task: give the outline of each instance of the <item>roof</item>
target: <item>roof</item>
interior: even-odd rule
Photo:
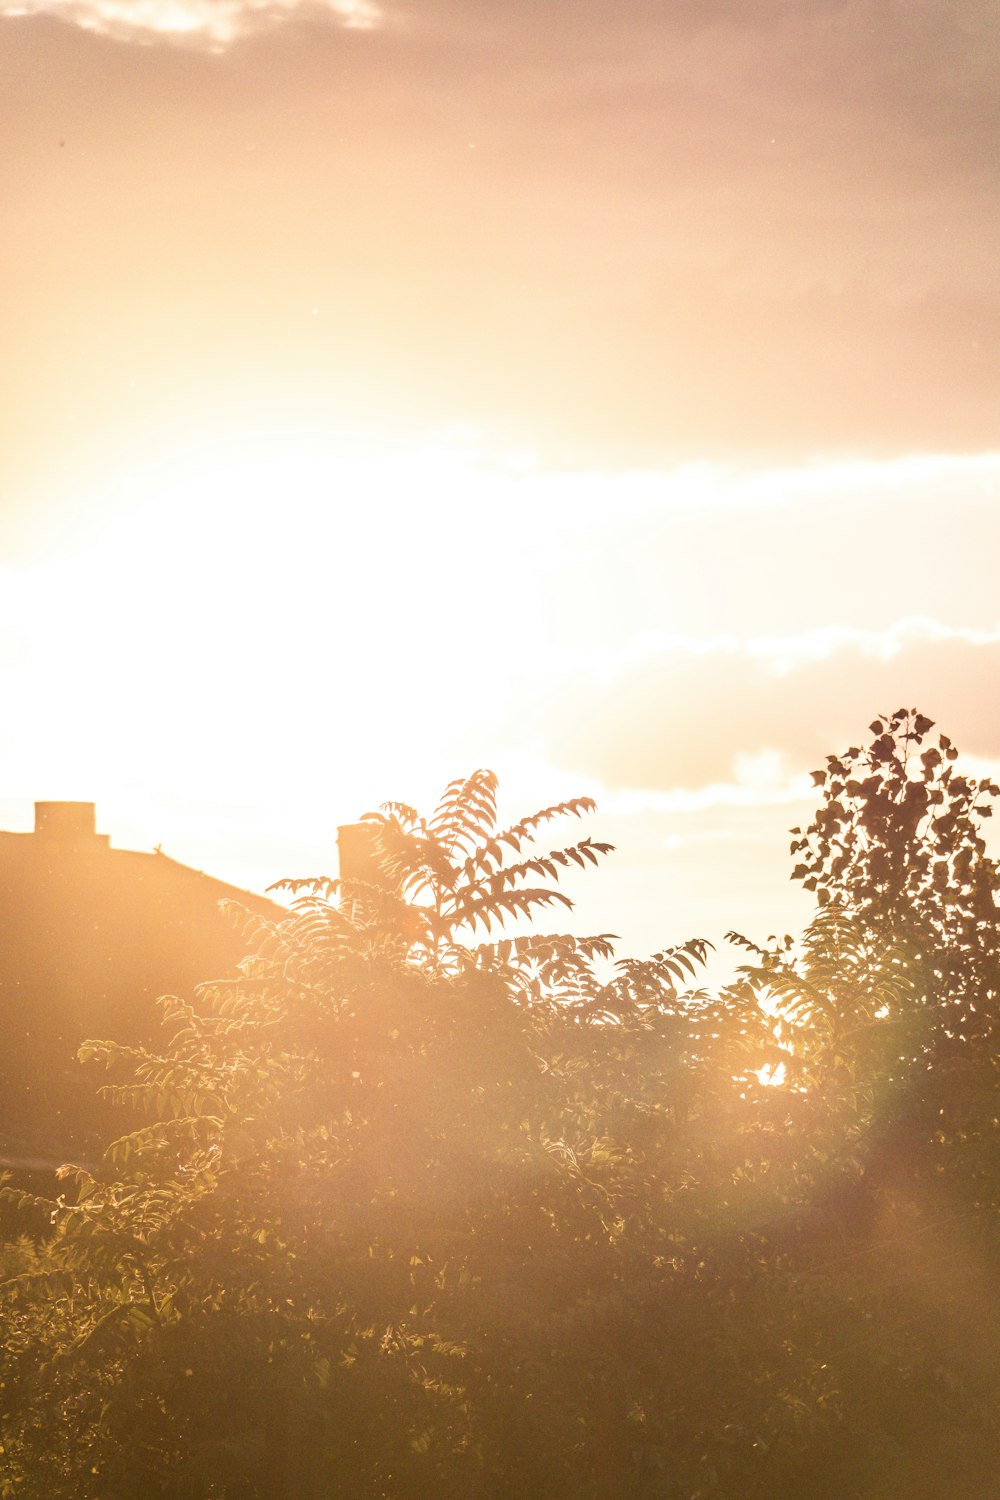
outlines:
[[[93,830],[92,804],[37,804],[34,834],[0,832],[0,1160],[46,1159],[98,1148],[99,1140],[123,1128],[94,1094],[104,1078],[78,1064],[75,1052],[85,1039],[101,1036],[134,1045],[156,1042],[159,1025],[158,997],[166,993],[191,994],[199,982],[233,975],[246,950],[240,927],[219,905],[227,901],[274,920],[285,914],[282,906],[157,853],[117,849]]]

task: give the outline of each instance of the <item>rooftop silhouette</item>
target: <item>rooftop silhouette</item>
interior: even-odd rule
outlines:
[[[153,1040],[158,1026],[157,998],[166,993],[190,994],[197,983],[231,974],[244,953],[243,936],[219,905],[229,899],[261,916],[281,916],[282,907],[156,852],[116,849],[97,828],[95,804],[87,802],[36,801],[33,833],[0,832],[0,1163],[51,1165],[72,1155],[93,1155],[110,1130],[118,1130],[106,1105],[94,1096],[102,1079],[76,1061],[77,1047],[89,1037],[109,1038],[135,1045]]]

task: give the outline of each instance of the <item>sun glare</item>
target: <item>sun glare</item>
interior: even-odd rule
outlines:
[[[134,465],[108,490],[87,498],[91,515],[104,517],[72,556],[51,556],[10,577],[8,608],[22,639],[24,661],[12,666],[20,696],[32,700],[32,680],[44,677],[47,694],[34,706],[34,740],[44,747],[19,768],[26,782],[93,799],[143,783],[253,803],[263,783],[294,783],[303,756],[324,758],[346,815],[398,791],[404,771],[414,796],[437,787],[442,739],[461,742],[465,726],[500,703],[532,636],[536,594],[525,540],[509,528],[510,476],[482,464],[456,444],[380,452],[342,445],[240,434],[161,464]]]
[[[784,1083],[786,1076],[786,1066],[782,1061],[776,1065],[768,1064],[755,1071],[755,1075],[762,1086],[767,1087],[777,1087]]]

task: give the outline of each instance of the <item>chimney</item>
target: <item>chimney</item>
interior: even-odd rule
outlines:
[[[65,846],[108,846],[109,836],[96,834],[96,808],[93,802],[59,801],[35,801],[35,835]]]
[[[357,880],[373,885],[384,885],[386,879],[380,865],[380,856],[376,845],[374,829],[371,824],[361,822],[338,826],[337,834],[340,880]]]

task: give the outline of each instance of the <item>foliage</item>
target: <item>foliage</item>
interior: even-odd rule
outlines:
[[[717,994],[693,987],[708,946],[697,939],[644,960],[614,959],[613,938],[532,932],[530,918],[569,906],[559,877],[610,852],[589,838],[547,850],[538,841],[553,822],[592,810],[582,798],[501,829],[489,772],[453,783],[429,819],[395,803],[368,818],[380,870],[375,882],[289,881],[294,909],[279,923],[243,918],[249,954],[237,979],[165,1001],[161,1052],[90,1042],[88,1055],[134,1073],[110,1092],[149,1121],[111,1145],[99,1171],[64,1168],[62,1196],[19,1198],[51,1216],[51,1235],[7,1247],[2,1403],[5,1496],[191,1500],[416,1500],[422,1496],[706,1500],[992,1495],[998,1308],[986,1290],[994,1255],[985,1052],[951,1082],[962,1098],[902,1170],[887,1150],[892,1122],[920,1103],[955,1018],[984,1004],[974,985],[996,960],[996,931],[983,900],[993,869],[960,817],[970,790],[932,773],[919,783],[956,822],[906,822],[903,843],[880,798],[906,810],[913,800],[881,738],[869,786],[838,770],[804,846],[807,875],[827,896],[801,943],[750,944],[733,983]],[[927,841],[941,838],[982,948],[956,982],[957,916],[935,914],[936,878]],[[893,747],[920,744],[927,720],[891,719]],[[973,1141],[978,1163],[943,1194],[939,1182]],[[893,835],[888,875],[877,857],[886,829]]]
[[[948,1172],[978,1179],[983,1195],[995,1191],[1000,1158],[995,1102],[1000,1090],[1000,919],[997,868],[988,854],[980,823],[991,817],[1000,789],[992,780],[971,778],[957,769],[958,751],[943,734],[921,751],[934,725],[916,710],[901,710],[873,721],[871,747],[827,758],[827,768],[813,774],[826,795],[814,822],[805,832],[795,828],[792,849],[802,860],[793,871],[823,904],[833,901],[857,919],[874,944],[905,957],[914,997],[905,1014],[892,1017],[896,1047],[893,1114],[886,1113],[881,1149],[883,1171],[931,1170],[931,1157],[951,1147]]]

